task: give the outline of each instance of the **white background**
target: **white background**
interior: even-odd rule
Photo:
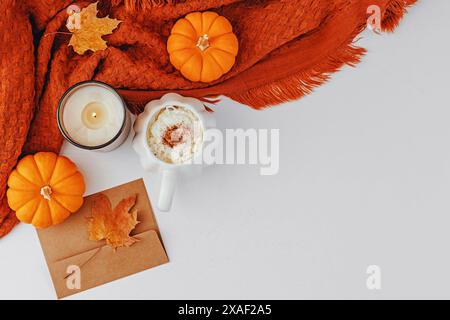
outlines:
[[[117,298],[160,299],[273,298],[450,298],[450,146],[450,90],[448,77],[450,69],[450,0],[419,1],[394,34],[378,36],[367,31],[358,43],[370,51],[356,69],[345,68],[307,98],[263,111],[255,111],[225,99],[215,109],[219,128],[280,128],[280,173],[275,176],[260,176],[257,166],[217,166],[207,169],[202,176],[179,184],[173,208],[170,213],[155,212],[171,262],[167,264],[76,295],[72,299]],[[56,298],[35,230],[29,225],[21,225],[0,242],[0,298]],[[62,152],[71,157],[85,174],[89,194],[144,176],[151,199],[157,199],[157,177],[143,172],[129,142],[113,153],[101,154],[77,150],[66,144]],[[372,292],[366,288],[366,267],[373,264],[380,265],[382,272],[382,290]]]

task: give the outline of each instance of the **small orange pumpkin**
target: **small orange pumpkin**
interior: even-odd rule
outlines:
[[[20,160],[15,170],[13,170],[9,177],[8,182],[7,200],[10,207],[15,212],[18,219],[23,222],[30,223],[36,227],[43,228],[63,222],[72,213],[77,211],[83,205],[83,194],[85,190],[85,185],[83,177],[73,162],[67,158],[50,152],[40,152],[33,155],[29,155]]]
[[[225,17],[221,16],[214,12],[206,11],[208,12],[194,12],[177,21],[173,27],[167,45],[167,49],[170,56],[170,60],[174,67],[180,71],[184,77],[192,81],[199,82],[211,82],[218,79],[223,75],[230,71],[235,62],[238,51],[238,40],[229,21]]]

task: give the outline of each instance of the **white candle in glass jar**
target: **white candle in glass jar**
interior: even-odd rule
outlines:
[[[68,90],[61,99],[58,109],[58,124],[64,137],[72,143],[82,148],[91,149],[102,149],[112,144],[116,145],[124,141],[116,141],[123,135],[127,136],[130,129],[130,118],[123,101],[116,91],[105,84],[93,81],[80,83]]]

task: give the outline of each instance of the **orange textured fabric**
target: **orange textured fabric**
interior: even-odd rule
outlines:
[[[123,21],[113,34],[105,37],[110,47],[103,51],[80,56],[67,46],[70,36],[55,32],[65,32],[66,8],[74,1],[68,0],[1,0],[0,5],[0,69],[1,75],[0,98],[0,219],[0,238],[8,233],[17,223],[14,213],[10,211],[5,200],[6,179],[21,155],[41,151],[59,151],[62,141],[56,123],[55,116],[58,100],[65,90],[79,81],[93,79],[109,83],[123,95],[132,111],[139,112],[148,101],[169,92],[175,92],[204,99],[213,99],[222,94],[256,109],[302,97],[327,80],[330,74],[345,64],[355,65],[366,51],[353,45],[354,38],[366,27],[367,7],[375,4],[381,8],[384,31],[392,31],[406,11],[416,0],[112,0],[99,2],[100,13]],[[166,48],[166,40],[175,21],[190,12],[212,10],[230,19],[239,40],[240,49],[236,64],[230,72],[211,84],[189,82],[170,63]],[[82,8],[92,1],[76,2]]]

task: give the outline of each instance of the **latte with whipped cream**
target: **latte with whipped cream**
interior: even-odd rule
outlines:
[[[201,146],[203,142],[203,129],[201,121],[196,114],[187,108],[179,106],[167,106],[159,111],[152,119],[149,124],[147,131],[147,141],[150,148],[154,155],[159,159],[167,163],[174,164],[181,164],[192,160],[194,156]]]

